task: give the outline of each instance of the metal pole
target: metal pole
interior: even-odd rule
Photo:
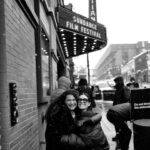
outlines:
[[[96,0],[89,0],[89,18],[94,21],[97,22],[97,15],[96,4]],[[90,75],[89,62],[89,56],[87,52],[87,61],[88,75],[88,82],[90,86]]]
[[[88,74],[88,83],[90,86],[90,74],[89,61],[89,53],[87,53],[87,62]]]

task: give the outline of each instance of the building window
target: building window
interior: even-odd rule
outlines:
[[[46,35],[42,29],[41,36],[41,59],[42,63],[41,61],[42,76],[42,88],[43,92],[41,93],[43,93],[43,97],[49,96],[49,86],[50,88],[49,73],[50,71],[49,70],[50,66],[49,68],[49,41]]]

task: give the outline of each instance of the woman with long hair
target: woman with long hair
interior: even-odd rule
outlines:
[[[46,142],[46,150],[70,150],[68,149],[75,150],[81,150],[85,145],[80,136],[77,135],[76,117],[78,92],[75,90],[68,90],[65,92],[55,100],[55,102],[50,105],[47,111],[46,116],[47,125],[45,134]]]

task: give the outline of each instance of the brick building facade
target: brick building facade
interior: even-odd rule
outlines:
[[[71,7],[67,8],[66,7],[63,0],[1,0],[0,5],[0,67],[0,143],[0,150],[45,150],[45,128],[46,124],[45,119],[45,113],[49,104],[52,91],[57,88],[57,79],[62,75],[67,76],[74,82],[73,73],[73,69],[74,65],[71,59],[76,56],[84,54],[101,49],[106,46],[107,42],[106,30],[105,26],[72,11]],[[78,29],[85,29],[77,31],[65,26],[68,19],[74,24],[76,20],[71,19],[75,16],[82,22],[77,22]]]
[[[0,150],[45,150],[45,144],[44,136],[45,132],[45,124],[44,115],[50,99],[50,92],[57,87],[57,78],[62,75],[67,75],[67,62],[64,56],[57,34],[57,19],[55,9],[58,5],[63,5],[63,0],[41,0],[1,0],[0,5],[0,58],[0,109]],[[13,102],[11,100],[11,96],[10,84],[14,83],[16,87],[17,94]],[[13,110],[11,109],[13,104]]]

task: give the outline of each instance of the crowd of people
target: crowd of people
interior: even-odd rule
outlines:
[[[109,150],[110,148],[107,138],[101,126],[101,117],[102,119],[101,113],[92,110],[97,106],[93,97],[91,88],[89,87],[86,79],[82,78],[78,84],[78,88],[74,89],[71,89],[71,82],[68,77],[64,77],[59,78],[58,83],[58,88],[51,95],[51,101],[47,110],[46,115],[46,121],[47,123],[45,135],[46,143],[46,150]],[[128,87],[124,85],[123,77],[118,77],[114,79],[115,84],[114,89],[115,87],[115,94],[114,98],[113,105],[107,112],[107,119],[115,126],[116,132],[116,137],[119,141],[120,146],[122,150],[128,150],[130,140],[131,136],[131,131],[128,127],[127,123],[130,119],[130,102],[129,104],[130,96],[130,91]]]

